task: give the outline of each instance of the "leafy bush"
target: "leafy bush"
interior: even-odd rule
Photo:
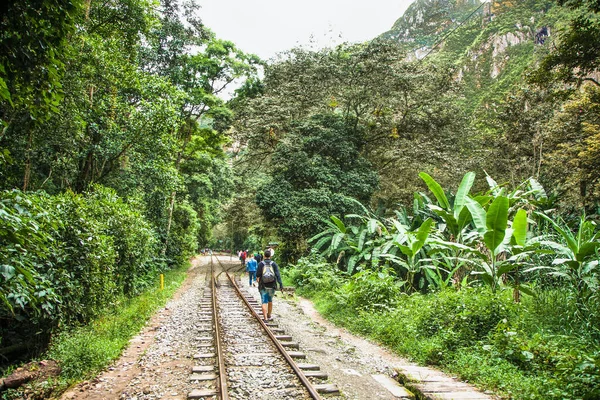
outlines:
[[[401,291],[402,283],[397,280],[393,269],[382,267],[376,270],[365,269],[351,276],[337,294],[339,303],[353,308],[358,310],[381,309],[387,308],[394,304]]]
[[[28,317],[37,320],[51,317],[55,312],[61,300],[53,290],[53,284],[43,275],[42,270],[52,266],[51,253],[59,223],[43,206],[37,196],[27,196],[18,191],[4,191],[0,198],[0,299],[2,303],[0,307],[0,316],[3,320],[12,318],[21,319]]]
[[[157,252],[154,232],[136,208],[118,198],[113,191],[99,186],[86,196],[68,192],[53,197],[43,193],[24,193],[17,191],[7,191],[0,193],[0,298],[0,314],[6,322],[0,331],[1,340],[28,341],[36,336],[42,346],[54,327],[85,323],[113,304],[116,298],[123,295],[130,296],[137,293],[156,275],[158,268],[152,257]]]
[[[291,281],[293,285],[297,287],[300,294],[308,294],[318,292],[329,292],[340,287],[342,283],[341,273],[335,265],[327,263],[324,258],[313,252],[310,256],[301,258],[296,265],[290,265],[286,268],[282,270],[283,278]]]
[[[199,228],[199,223],[197,213],[189,203],[184,201],[176,203],[174,208],[172,226],[169,235],[169,242],[166,255],[174,265],[181,265],[187,262],[191,256],[195,254],[198,246],[197,239]]]

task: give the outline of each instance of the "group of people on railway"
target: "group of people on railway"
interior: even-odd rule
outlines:
[[[280,290],[284,290],[278,265],[271,259],[274,254],[274,249],[268,248],[261,255],[261,252],[251,253],[245,253],[244,262],[249,278],[249,286],[253,287],[257,284],[261,297],[263,320],[265,323],[272,320],[273,298],[278,286]]]

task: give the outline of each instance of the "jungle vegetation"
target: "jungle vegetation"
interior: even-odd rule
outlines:
[[[548,399],[592,399],[600,397],[600,237],[597,226],[600,196],[600,87],[598,80],[600,9],[597,0],[559,0],[493,1],[487,9],[478,1],[417,0],[407,14],[434,4],[437,11],[407,39],[391,31],[371,41],[321,49],[292,48],[268,63],[215,36],[201,21],[201,9],[172,0],[161,0],[159,6],[144,0],[34,1],[7,1],[2,14],[0,44],[0,350],[8,370],[19,363],[49,354],[74,365],[81,350],[76,329],[88,329],[110,308],[136,309],[135,302],[151,293],[161,272],[176,275],[201,248],[256,251],[275,241],[287,281],[315,301],[328,317],[421,363],[438,366],[507,398]],[[108,363],[103,355],[83,364],[68,379],[85,379]],[[237,82],[241,82],[227,102],[221,95]],[[406,30],[407,17],[394,27]]]

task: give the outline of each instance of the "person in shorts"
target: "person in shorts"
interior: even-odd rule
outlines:
[[[246,264],[246,271],[248,272],[249,278],[249,286],[255,286],[254,283],[255,283],[257,279],[256,280],[257,261],[255,260],[253,255],[251,255]]]
[[[264,260],[259,263],[256,274],[258,282],[258,288],[261,295],[263,318],[264,323],[272,320],[273,297],[278,284],[281,291],[283,286],[278,265],[273,261],[271,259],[271,252],[268,248],[264,253]],[[266,279],[263,279],[263,276],[268,274],[267,269],[272,269],[275,276],[275,279],[271,282],[265,282]]]

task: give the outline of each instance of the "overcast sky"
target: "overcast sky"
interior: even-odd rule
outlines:
[[[232,41],[243,51],[256,54],[265,60],[274,57],[276,53],[299,45],[309,46],[312,40],[318,47],[331,46],[344,42],[360,42],[369,40],[390,29],[394,23],[414,0],[298,0],[294,1],[284,0],[198,0],[201,6],[200,15],[205,25],[215,32],[219,38]]]

